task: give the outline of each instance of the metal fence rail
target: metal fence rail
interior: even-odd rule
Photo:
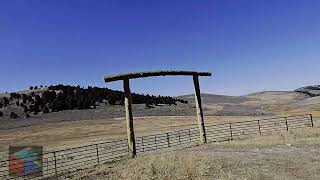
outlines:
[[[126,138],[118,140],[94,144],[57,151],[43,153],[42,155],[43,163],[42,168],[43,173],[42,177],[45,177],[86,168],[127,157],[130,154]],[[281,131],[288,131],[292,129],[314,126],[312,115],[308,114],[309,115],[304,115],[281,117],[255,120],[229,123],[209,125],[205,127],[208,142],[215,142],[228,141],[256,135],[261,135],[272,132]],[[136,146],[138,155],[146,152],[155,151],[167,148],[172,148],[174,149],[180,146],[191,146],[199,142],[199,130],[196,126],[189,129],[183,129],[160,134],[150,135],[139,137],[136,138]],[[0,168],[0,179],[14,179],[14,177],[9,175],[9,168],[10,160],[1,161]],[[12,164],[10,165],[19,165],[17,167],[11,167],[11,171],[15,168],[22,168],[20,166],[28,167],[24,164]],[[25,176],[25,179],[34,179],[34,177]]]
[[[194,127],[189,129],[184,129],[160,134],[145,136],[140,137],[136,138],[136,141],[137,153],[141,153],[151,151],[158,150],[166,148],[170,148],[174,147],[181,146],[198,142],[199,136],[199,132],[198,128]]]

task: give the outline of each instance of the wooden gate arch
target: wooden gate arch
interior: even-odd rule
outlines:
[[[149,77],[156,76],[180,75],[187,76],[193,76],[193,79],[195,91],[195,95],[196,111],[198,122],[200,137],[200,143],[206,143],[206,135],[203,114],[201,99],[199,80],[199,76],[211,76],[210,72],[183,71],[150,71],[148,72],[143,72],[123,74],[112,75],[104,77],[105,83],[110,82],[122,80],[123,84],[125,99],[126,122],[127,126],[127,134],[129,150],[131,151],[131,156],[134,157],[136,156],[136,149],[134,129],[133,125],[132,102],[129,79],[132,79]]]

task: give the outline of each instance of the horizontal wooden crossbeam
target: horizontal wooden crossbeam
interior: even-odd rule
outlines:
[[[112,75],[104,77],[105,82],[111,82],[120,80],[131,79],[141,78],[153,76],[158,76],[177,75],[187,75],[206,76],[211,76],[211,73],[209,72],[204,72],[186,71],[150,71],[146,72],[130,73],[124,74]]]

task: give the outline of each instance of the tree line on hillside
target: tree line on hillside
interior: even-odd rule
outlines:
[[[308,86],[300,88],[295,90],[295,92],[301,93],[310,96],[308,97],[313,97],[320,96],[320,85],[314,85],[312,86]]]
[[[30,112],[35,115],[41,112],[46,113],[59,111],[66,110],[78,109],[80,110],[85,109],[96,108],[97,103],[105,103],[109,105],[124,105],[124,93],[120,91],[112,90],[107,88],[103,88],[93,87],[83,88],[79,86],[74,86],[58,84],[60,85],[50,86],[45,90],[41,93],[37,94],[33,91],[29,94],[25,94],[11,93],[10,98],[4,97],[0,103],[0,108],[9,105],[10,101],[17,99],[16,104],[17,106],[21,106],[28,117]],[[132,104],[146,104],[146,107],[153,105],[163,104],[176,105],[176,102],[185,103],[189,103],[186,101],[181,99],[177,99],[169,96],[154,96],[132,93]],[[15,114],[11,114],[12,119],[18,116]],[[39,87],[30,87],[30,89],[36,89]],[[1,111],[0,116],[4,114]]]

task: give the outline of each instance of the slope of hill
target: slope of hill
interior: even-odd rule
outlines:
[[[248,98],[239,96],[229,96],[223,95],[207,94],[203,93],[202,95],[201,93],[202,103],[204,104],[208,104],[225,103],[229,103],[236,104],[244,102],[249,100]],[[190,103],[194,103],[194,98],[195,100],[194,94],[190,94],[192,95],[186,95],[178,96],[177,98],[185,99],[186,100]]]
[[[285,115],[291,113],[309,113],[312,111],[320,110],[320,97],[311,97],[304,93],[293,91],[265,91],[246,95],[247,96],[229,96],[209,94],[202,94],[203,111],[205,116],[240,116]],[[121,102],[117,105],[112,105],[107,101],[111,99],[109,97],[105,100],[97,100],[94,105],[87,109],[79,110],[75,108],[49,113],[39,112],[36,116],[29,112],[28,113],[32,116],[28,118],[25,117],[24,106],[18,105],[20,106],[15,105],[15,100],[11,101],[9,106],[0,108],[4,116],[0,118],[1,128],[8,129],[24,126],[30,126],[41,123],[97,119],[124,117],[125,115],[124,109]],[[135,117],[154,116],[195,116],[194,94],[190,94],[176,97],[175,98],[165,97],[168,101],[163,104],[149,106],[149,104],[155,104],[159,97],[149,96],[148,97],[140,95],[138,97],[142,98],[142,104],[137,103],[133,105],[133,112]],[[24,91],[24,93],[29,94],[33,92],[35,96],[42,96],[46,89],[42,90],[32,91]],[[10,118],[10,112],[15,112],[19,118],[15,119]],[[3,94],[0,96],[10,98],[10,94]],[[45,105],[52,111],[49,103]],[[178,101],[184,102],[188,101],[188,104],[180,103]],[[32,105],[28,101],[25,105]],[[174,101],[173,106],[169,105]],[[121,99],[121,93],[118,97]],[[59,93],[56,88],[55,91]]]
[[[110,117],[120,117],[124,115],[124,96],[123,92],[104,88],[92,87],[84,88],[72,86],[58,85],[45,88],[40,88],[22,91],[14,93],[8,93],[0,94],[0,121],[2,124],[2,128],[18,127],[47,121],[52,122],[70,120],[95,119]],[[168,114],[181,114],[181,110],[185,112],[184,108],[188,108],[188,106],[182,106],[188,102],[181,99],[173,98],[169,96],[155,96],[132,93],[132,102],[135,108],[135,113],[142,116],[147,115],[151,112],[156,115],[163,110]],[[146,113],[141,113],[146,109],[151,109]],[[159,109],[160,104],[163,108]],[[175,108],[176,107],[179,103],[179,107]]]
[[[237,116],[241,116],[245,115],[249,116],[264,115],[275,115],[287,112],[293,108],[293,104],[298,104],[304,100],[308,99],[310,97],[299,92],[289,91],[264,91],[251,94],[244,96],[229,96],[217,95],[203,94],[202,98],[203,100],[203,106],[207,109],[203,112],[207,115],[218,115],[223,116],[228,115]],[[186,100],[192,104],[194,103],[194,95],[185,95],[178,97]]]

